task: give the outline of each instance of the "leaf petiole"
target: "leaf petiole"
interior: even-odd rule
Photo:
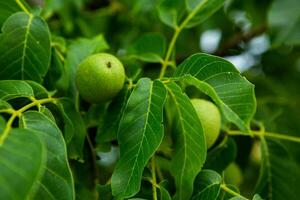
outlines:
[[[7,123],[5,128],[0,136],[0,146],[2,145],[9,134],[10,130],[12,129],[12,125],[15,119],[16,118],[21,116],[23,112],[24,112],[29,109],[36,106],[40,106],[41,104],[52,103],[56,103],[57,100],[55,98],[49,97],[50,98],[41,99],[37,100],[33,98],[32,99],[31,98],[32,102],[23,107],[18,110],[16,110],[10,109],[10,114],[12,114]]]
[[[278,133],[271,132],[259,131],[255,131],[251,130],[251,134],[252,132],[253,136],[262,137],[266,137],[278,139],[283,140],[294,142],[300,143],[300,137],[291,136],[289,135],[285,135]],[[228,135],[235,136],[251,136],[251,135],[243,133],[243,132],[235,130],[228,130],[230,131],[226,131],[227,136]]]

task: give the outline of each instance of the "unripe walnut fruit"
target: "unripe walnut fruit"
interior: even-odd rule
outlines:
[[[202,99],[192,99],[191,101],[194,107],[202,125],[204,132],[206,141],[206,145],[207,149],[211,147],[216,141],[219,135],[221,126],[221,116],[219,111],[216,105],[209,101]]]
[[[81,97],[86,101],[90,103],[100,103],[108,101],[115,97],[123,87],[125,80],[125,73],[124,68],[121,62],[114,56],[110,54],[104,53],[98,53],[88,57],[79,64],[76,74],[75,80],[76,86],[78,90]]]

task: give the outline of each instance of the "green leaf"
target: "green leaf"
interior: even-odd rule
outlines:
[[[78,111],[76,109],[73,103],[70,99],[65,98],[60,100],[58,106],[61,113],[63,117],[64,123],[64,135],[67,146],[69,158],[78,160],[83,161],[83,150],[85,139],[86,134],[86,130],[84,122],[82,117]]]
[[[3,0],[1,1],[0,2],[0,27],[2,27],[2,25],[8,17],[17,12],[22,11],[21,7],[19,5],[16,0]],[[19,1],[26,7],[26,9],[30,10],[29,6],[22,0]]]
[[[182,17],[183,14],[185,9],[183,9],[184,7],[184,1],[182,0],[162,0],[158,6],[157,8],[158,10],[158,14],[161,21],[167,25],[173,28],[176,28],[178,25],[178,23]]]
[[[240,74],[231,63],[219,57],[201,53],[199,54],[195,54],[186,59],[183,63],[181,63],[175,72],[174,77],[182,78],[187,83],[196,87],[207,95],[211,97],[214,102],[218,105],[226,119],[230,122],[234,123],[241,130],[246,132],[249,130],[250,122],[256,110],[256,101],[254,93],[254,85],[252,84],[243,77]]]
[[[300,45],[300,20],[299,5],[299,1],[297,0],[284,0],[286,1],[278,0],[274,0],[270,8],[268,15],[268,24],[270,27],[271,36],[273,45],[277,47],[284,43],[287,44],[293,45],[294,44]]]
[[[0,83],[0,99],[5,101],[10,100],[15,98],[24,97],[34,97],[34,93],[32,88],[29,84],[24,81],[14,80],[1,80]]]
[[[261,137],[261,148],[262,160],[260,174],[256,189],[256,192],[260,194],[262,198],[276,200],[287,199],[296,200],[300,196],[299,183],[300,179],[299,168],[295,161],[283,145],[277,141],[268,139]]]
[[[163,108],[166,97],[166,91],[163,85],[160,81],[152,81],[147,78],[141,78],[138,82],[130,96],[120,122],[117,136],[120,148],[120,158],[114,171],[112,177],[112,189],[113,195],[122,198],[131,197],[139,191],[140,187],[143,170],[148,161],[158,148],[163,138]]]
[[[186,25],[185,28],[191,28],[201,23],[211,16],[213,14],[222,7],[225,2],[225,0],[185,0],[186,2],[186,6],[189,13],[196,12],[196,13],[189,21]]]
[[[0,63],[1,67],[0,74],[0,79],[10,79],[33,80],[41,83],[48,69],[50,61],[50,33],[47,25],[45,21],[39,17],[21,12],[19,12],[9,17],[3,25],[0,40]]]
[[[131,57],[147,62],[162,62],[165,53],[166,45],[166,40],[164,36],[160,34],[156,33],[148,33],[143,35],[135,41],[134,42],[133,44],[129,46],[128,51],[128,55]]]
[[[21,123],[23,127],[29,130],[35,130],[43,138],[46,143],[47,161],[45,168],[44,174],[40,180],[36,182],[38,189],[35,195],[35,199],[75,199],[74,186],[73,180],[70,168],[68,163],[67,156],[66,146],[61,132],[54,122],[43,114],[35,111],[28,111],[22,115],[21,119]]]
[[[174,198],[176,200],[183,200],[188,199],[191,197],[193,190],[193,184],[194,180],[201,169],[204,163],[206,156],[206,148],[204,134],[203,129],[200,122],[195,110],[189,99],[187,95],[182,92],[180,87],[173,82],[165,83],[169,94],[173,102],[173,106],[176,112],[176,116],[175,119],[177,119],[176,124],[175,143],[175,147],[171,165],[171,173],[175,179],[176,187],[176,192]]]
[[[210,170],[202,170],[198,175],[196,179],[194,184],[195,190],[194,192],[195,194],[192,199],[193,200],[206,200],[204,199],[211,200],[216,200],[220,192],[220,187],[222,182],[222,178],[217,172]]]
[[[44,168],[44,164],[46,160],[46,150],[43,143],[42,139],[33,131],[28,130],[24,129],[12,129],[10,134],[4,142],[0,147],[0,193],[1,199],[12,200],[23,200],[33,196],[35,191],[34,185],[40,178],[43,174]]]

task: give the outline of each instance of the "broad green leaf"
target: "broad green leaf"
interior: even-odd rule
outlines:
[[[43,78],[48,70],[50,59],[50,33],[47,25],[45,21],[39,17],[21,12],[14,14],[7,19],[3,25],[0,40],[0,63],[1,67],[0,74],[0,79],[10,79],[33,80],[37,82],[42,82]]]
[[[274,0],[270,8],[268,15],[268,24],[270,27],[271,34],[273,42],[273,46],[279,46],[284,43],[292,45],[295,44],[299,45],[300,43],[300,20],[299,5],[299,1],[297,0],[284,0],[286,1],[278,0]]]
[[[206,169],[210,169],[214,170],[219,173],[222,173],[228,165],[234,161],[236,159],[237,149],[236,145],[233,139],[231,138],[226,138],[225,141],[221,142],[217,147],[208,152],[204,167]]]
[[[176,200],[183,200],[188,199],[191,197],[193,190],[193,184],[194,180],[201,169],[204,163],[206,156],[206,148],[204,134],[203,129],[200,122],[195,110],[189,99],[187,95],[182,92],[180,87],[174,82],[170,82],[165,84],[165,85],[172,100],[174,109],[176,112],[176,117],[177,121],[175,122],[176,126],[174,138],[175,140],[175,147],[171,165],[171,173],[175,180],[176,188],[176,192],[174,198]]]
[[[22,7],[21,9],[20,4],[17,3],[17,0],[1,0],[0,3],[0,27],[2,27],[2,25],[9,16],[17,12],[22,11]],[[29,6],[22,0],[19,0],[19,2],[23,2],[22,3],[26,8],[26,9],[30,10]]]
[[[299,198],[300,194],[299,186],[300,176],[299,172],[300,168],[283,145],[277,141],[268,139],[261,137],[261,150],[262,160],[260,174],[256,189],[256,192],[261,195],[262,198],[267,199],[277,200],[288,199],[295,200]]]
[[[254,85],[252,84],[243,77],[240,74],[231,63],[219,57],[201,53],[199,54],[195,54],[186,59],[183,63],[181,63],[175,72],[174,77],[182,78],[187,83],[196,87],[207,95],[211,97],[214,102],[218,105],[226,119],[230,122],[234,123],[238,128],[244,131],[249,131],[250,122],[256,110],[256,101],[254,93]]]
[[[65,69],[69,70],[67,71],[69,78],[69,85],[71,88],[71,94],[76,96],[78,93],[76,89],[75,82],[75,75],[77,68],[77,67],[80,63],[82,61],[87,57],[95,53],[97,53],[105,50],[109,48],[109,47],[104,38],[101,34],[91,39],[81,38],[73,41],[68,48],[68,52],[65,61]]]
[[[198,175],[195,181],[194,185],[195,189],[194,194],[195,194],[192,199],[193,200],[216,200],[220,192],[220,187],[222,182],[222,178],[217,172],[210,170],[202,170]]]
[[[141,78],[138,82],[130,96],[120,122],[117,136],[120,149],[120,158],[114,171],[112,177],[112,189],[113,195],[122,198],[131,197],[139,191],[141,182],[142,175],[144,168],[151,157],[158,148],[163,138],[163,108],[166,97],[166,91],[163,85],[160,81],[152,81],[147,78]]]
[[[160,34],[156,33],[148,33],[143,35],[135,41],[134,42],[133,44],[129,46],[128,51],[128,55],[131,57],[147,62],[162,62],[165,53],[166,45],[166,40],[164,36]]]
[[[34,93],[32,88],[29,84],[24,81],[14,80],[1,80],[0,83],[0,99],[3,100],[7,101],[8,100],[21,97],[34,97]]]
[[[29,130],[33,130],[38,131],[37,135],[38,134],[43,138],[46,143],[47,161],[45,168],[44,174],[40,180],[36,182],[38,189],[35,195],[35,199],[75,199],[74,186],[73,180],[70,168],[68,163],[66,146],[61,132],[55,123],[50,119],[43,114],[35,111],[28,111],[22,115],[21,122],[23,127]]]
[[[44,170],[44,166],[46,159],[46,150],[43,142],[36,132],[24,129],[13,129],[2,145],[0,145],[0,198],[7,200],[23,200],[33,196],[35,192],[34,184],[38,181],[43,174]]]
[[[69,99],[64,98],[59,101],[59,105],[58,105],[64,121],[64,135],[67,146],[68,152],[68,157],[72,159],[77,159],[81,161],[83,161],[83,150],[85,139],[86,134],[86,130],[84,122],[80,114],[76,109],[72,101]]]
[[[185,27],[186,28],[190,28],[195,26],[206,20],[208,18],[218,10],[222,7],[225,2],[225,0],[185,0],[186,2],[186,6],[189,13],[196,12],[195,16],[189,21]]]
[[[158,6],[157,8],[158,10],[158,14],[161,21],[167,25],[173,28],[175,28],[177,27],[180,20],[181,19],[185,9],[184,8],[184,1],[182,0],[162,0]]]

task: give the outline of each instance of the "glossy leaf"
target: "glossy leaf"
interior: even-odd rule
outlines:
[[[224,59],[215,56],[199,53],[201,54],[195,54],[186,59],[177,69],[175,72],[174,77],[180,77],[187,83],[196,87],[207,95],[211,97],[214,102],[218,105],[226,119],[230,122],[234,123],[240,129],[244,131],[249,131],[250,122],[256,110],[256,101],[254,93],[254,85],[241,76],[232,64]]]
[[[75,199],[74,186],[73,180],[70,168],[68,163],[67,156],[66,146],[61,132],[55,123],[50,119],[43,114],[35,111],[28,111],[22,115],[21,122],[23,127],[29,130],[33,130],[38,131],[39,136],[43,138],[46,143],[47,162],[45,166],[44,174],[40,180],[36,182],[38,189],[35,195],[35,199]]]
[[[144,78],[139,80],[136,86],[130,96],[120,122],[117,136],[120,148],[120,158],[114,171],[112,177],[112,189],[113,195],[120,198],[131,197],[139,191],[140,187],[143,170],[149,160],[159,146],[163,138],[163,123],[162,125],[163,117],[163,108],[166,96],[166,91],[163,85],[160,81],[152,81],[148,78]]]
[[[34,184],[38,181],[43,174],[44,170],[44,164],[46,160],[46,150],[44,146],[43,140],[37,135],[35,131],[23,129],[13,129],[8,137],[0,147],[0,195],[1,199],[12,200],[23,200],[34,196],[35,190]]]
[[[204,163],[206,156],[206,148],[204,134],[203,129],[200,122],[196,112],[187,95],[182,92],[180,87],[173,82],[170,82],[165,84],[167,88],[170,97],[171,97],[176,114],[175,142],[175,147],[171,165],[171,173],[175,179],[176,187],[176,191],[175,195],[173,199],[178,200],[190,199],[193,191],[193,184],[194,180],[201,169]]]
[[[0,74],[0,79],[12,79],[33,80],[38,82],[42,82],[43,78],[48,70],[50,59],[50,35],[48,27],[44,20],[37,16],[20,12],[9,17],[3,25],[0,40],[0,63],[1,67]],[[10,49],[6,49],[9,45]]]
[[[194,188],[195,186],[195,192],[194,190],[195,195],[193,196],[192,200],[213,200],[217,199],[218,196],[221,188],[220,187],[220,186],[222,182],[222,178],[219,174],[214,171],[210,170],[202,170],[196,178]]]
[[[166,40],[164,36],[163,38],[163,35],[156,33],[149,33],[143,35],[135,41],[134,41],[132,45],[129,46],[128,51],[129,56],[146,62],[162,62],[165,53],[166,45]]]
[[[257,185],[256,192],[260,194],[262,198],[267,199],[279,200],[287,198],[292,200],[297,199],[300,195],[300,191],[298,185],[298,181],[300,180],[299,167],[284,146],[280,143],[278,141],[266,139],[261,136],[261,149],[262,159],[260,175]]]
[[[32,88],[29,84],[24,81],[12,80],[1,80],[0,83],[0,99],[5,101],[10,100],[15,98],[24,97],[34,97],[34,93]]]

